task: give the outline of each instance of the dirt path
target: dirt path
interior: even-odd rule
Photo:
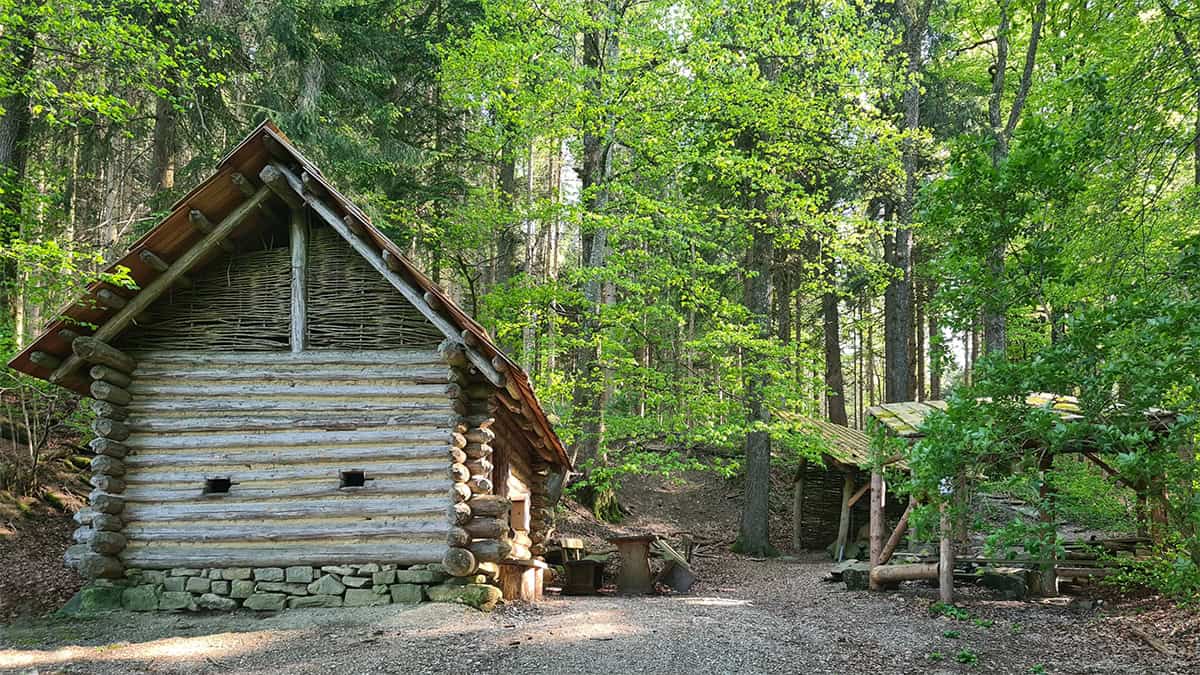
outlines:
[[[35,620],[0,629],[0,671],[88,673],[423,673],[820,673],[873,672],[1024,673],[1038,665],[1052,673],[1141,673],[1200,672],[1195,662],[1162,657],[1144,644],[1115,636],[1098,611],[968,599],[964,606],[979,623],[929,616],[929,592],[918,589],[894,594],[848,593],[820,580],[828,564],[816,561],[754,561],[726,557],[701,559],[699,568],[706,581],[691,595],[632,599],[611,597],[551,599],[535,607],[513,606],[487,616],[459,606],[426,604],[408,610],[397,606],[348,610],[295,610],[264,617],[247,613],[202,615],[118,614],[91,620]]]

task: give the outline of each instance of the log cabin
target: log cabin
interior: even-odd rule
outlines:
[[[66,561],[101,588],[117,588],[134,609],[332,606],[461,597],[465,589],[493,604],[501,587],[527,598],[538,592],[539,558],[551,533],[550,507],[570,463],[523,370],[500,350],[485,330],[428,278],[309,162],[269,120],[260,125],[221,161],[215,173],[176,203],[167,216],[109,269],[127,268],[137,288],[96,282],[9,365],[93,399],[93,487]]]

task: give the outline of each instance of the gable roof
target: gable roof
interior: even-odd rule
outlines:
[[[871,437],[862,431],[837,424],[813,417],[784,412],[776,412],[781,418],[796,425],[800,430],[820,439],[823,444],[822,453],[828,459],[842,467],[870,469],[872,465]],[[887,464],[904,471],[909,469],[907,461],[902,458],[892,458]]]
[[[216,172],[179,200],[161,222],[129,247],[128,252],[106,269],[111,272],[125,266],[141,290],[163,274],[143,257],[146,251],[169,264],[182,256],[206,236],[189,221],[189,213],[195,208],[215,223],[244,204],[246,195],[235,179],[257,177],[266,165],[277,163],[298,169],[287,178],[303,185],[294,185],[319,215],[340,220],[347,226],[360,231],[357,242],[349,243],[362,254],[380,254],[388,264],[382,275],[393,273],[425,295],[428,309],[435,311],[434,322],[448,338],[463,342],[474,363],[502,383],[526,419],[560,466],[571,468],[570,460],[536,397],[526,373],[496,345],[488,332],[406,258],[400,248],[375,227],[365,213],[326,181],[319,169],[303,156],[272,121],[264,121],[218,163]],[[38,338],[8,363],[10,367],[37,378],[50,380],[56,369],[47,365],[73,357],[71,343],[75,335],[89,335],[119,312],[119,308],[107,306],[99,298],[103,290],[129,301],[140,292],[96,282],[77,300],[61,310]],[[262,209],[256,207],[228,236],[232,240],[256,230],[267,221]],[[57,384],[89,396],[89,379],[78,371],[60,379]],[[199,269],[220,252],[203,255],[191,268]]]

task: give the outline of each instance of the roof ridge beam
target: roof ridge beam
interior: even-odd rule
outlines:
[[[258,189],[254,195],[237,206],[209,233],[184,253],[166,270],[152,281],[106,322],[96,330],[92,337],[99,341],[106,342],[116,337],[137,317],[199,262],[201,258],[219,246],[254,209],[273,193],[265,186]],[[48,378],[52,383],[61,384],[83,365],[83,359],[73,353]]]

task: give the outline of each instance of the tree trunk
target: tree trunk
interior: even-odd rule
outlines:
[[[576,355],[577,378],[573,394],[574,411],[580,421],[580,433],[574,449],[572,461],[601,464],[604,460],[605,411],[610,390],[602,363],[600,332],[600,308],[607,299],[596,273],[606,265],[608,248],[607,229],[601,224],[609,202],[608,180],[611,174],[612,135],[606,123],[598,134],[593,126],[583,136],[583,165],[580,173],[585,211],[596,217],[581,230],[582,267],[591,272],[583,287],[586,305],[580,327],[580,346]],[[618,8],[612,0],[604,6],[605,16],[595,18],[598,25],[583,35],[583,64],[593,75],[585,85],[596,106],[603,106],[601,74],[615,69],[619,53],[618,40],[615,31],[605,26],[617,16]],[[593,509],[599,517],[614,520],[618,517],[616,495],[610,490],[597,491]]]
[[[511,142],[506,141],[502,150],[499,166],[499,188],[502,201],[501,208],[506,211],[506,215],[497,235],[496,243],[497,253],[493,268],[493,283],[497,285],[504,284],[511,278],[515,268],[516,252],[519,244],[516,232],[515,213],[517,201],[516,158]]]
[[[748,432],[745,441],[745,496],[738,542],[739,551],[749,555],[760,556],[770,553],[768,526],[768,504],[771,442],[769,432],[765,427],[770,418],[765,399],[769,378],[759,355],[751,353],[750,358],[756,362],[748,364],[751,373],[747,380],[746,392]],[[774,240],[771,223],[754,227],[752,245],[747,260],[747,269],[753,273],[747,277],[746,305],[757,326],[758,337],[767,339],[771,337],[770,305],[771,291],[771,263],[773,258]]]
[[[835,269],[836,263],[832,257],[826,255],[826,277],[827,289],[823,296],[822,305],[824,336],[824,378],[826,402],[829,421],[844,426],[848,425],[845,398],[845,390],[841,354],[840,333],[839,298],[835,283]]]
[[[159,96],[156,100],[155,123],[153,133],[153,173],[150,187],[153,192],[172,190],[175,184],[176,156],[176,112],[171,101]]]
[[[941,387],[941,379],[943,352],[943,345],[937,318],[933,312],[928,312],[929,354],[929,399],[934,400],[940,400],[942,396]]]
[[[765,398],[770,376],[762,355],[749,351],[748,375],[745,394],[748,431],[745,440],[745,473],[744,500],[737,546],[742,553],[754,556],[764,556],[772,552],[769,540],[769,508],[771,439],[766,427],[770,417]],[[749,210],[756,214],[766,214],[765,220],[751,224],[752,240],[746,263],[745,305],[756,328],[757,337],[768,341],[772,336],[771,308],[772,266],[775,255],[775,230],[778,224],[778,214],[768,211],[767,196],[753,184],[747,184],[746,191]],[[739,143],[743,151],[753,152],[767,138],[756,129],[743,130]],[[775,82],[780,68],[773,60],[759,59],[758,66],[760,75],[768,82]]]

